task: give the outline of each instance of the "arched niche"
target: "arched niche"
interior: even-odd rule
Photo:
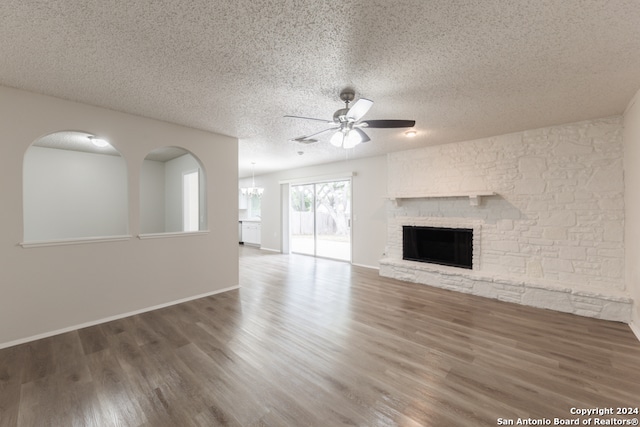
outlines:
[[[23,167],[23,192],[24,242],[42,242],[120,236],[125,236],[128,232],[128,195],[126,162],[115,147],[91,133],[78,131],[61,131],[46,135],[34,141],[25,153]]]
[[[140,175],[140,230],[142,235],[162,233],[178,233],[202,231],[207,229],[205,174],[204,168],[198,158],[184,148],[178,147],[163,147],[154,150],[147,155],[143,162]]]

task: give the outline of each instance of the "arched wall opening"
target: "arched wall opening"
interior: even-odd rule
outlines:
[[[146,156],[141,167],[140,180],[140,234],[173,233],[203,231],[207,229],[206,195],[207,193],[205,171],[200,160],[192,153],[183,148],[174,146],[155,149]]]
[[[24,225],[23,236],[24,242],[39,242],[120,236],[128,234],[128,183],[126,162],[113,145],[91,133],[80,131],[58,131],[39,138],[25,151],[23,162],[23,213]]]

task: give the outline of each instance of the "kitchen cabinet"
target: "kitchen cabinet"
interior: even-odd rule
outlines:
[[[260,246],[261,242],[261,225],[259,222],[249,221],[242,221],[242,239],[243,243],[248,244]]]

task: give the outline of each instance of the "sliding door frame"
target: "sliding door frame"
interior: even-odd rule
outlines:
[[[353,179],[354,173],[317,177],[313,177],[288,181],[280,181],[282,201],[281,222],[283,231],[281,245],[283,253],[297,253],[307,255],[309,254],[292,251],[291,238],[292,240],[291,219],[291,195],[293,186],[313,185],[313,210],[314,214],[313,229],[313,252],[312,256],[320,258],[325,258],[349,262],[352,263],[353,255]],[[317,255],[317,225],[316,202],[317,196],[316,185],[331,182],[339,182],[341,181],[348,181],[349,189],[349,197],[348,199],[350,208],[348,221],[349,235],[349,259],[325,257]]]

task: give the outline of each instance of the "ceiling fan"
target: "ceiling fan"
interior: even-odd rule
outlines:
[[[291,139],[293,141],[307,144],[319,141],[313,138],[314,137],[327,132],[335,131],[330,140],[331,144],[337,147],[352,148],[361,143],[370,141],[369,137],[363,130],[363,128],[398,128],[413,127],[415,124],[415,120],[371,120],[361,121],[361,118],[366,114],[373,104],[373,101],[363,98],[358,99],[350,108],[349,105],[355,97],[355,91],[350,88],[344,88],[340,94],[340,99],[345,103],[345,107],[336,111],[333,116],[332,120],[321,119],[306,117],[286,115],[285,117],[296,118],[323,122],[331,125],[330,127],[321,131]]]

